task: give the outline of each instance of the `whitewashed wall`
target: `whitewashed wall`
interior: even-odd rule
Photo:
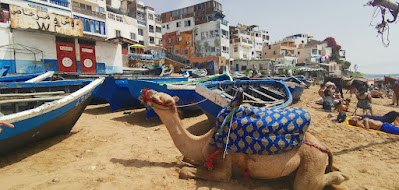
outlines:
[[[106,69],[105,67],[106,73],[121,73],[123,72],[122,65],[122,46],[119,44],[110,43],[104,42],[96,42],[95,50],[96,52],[96,61],[99,63],[105,63]]]

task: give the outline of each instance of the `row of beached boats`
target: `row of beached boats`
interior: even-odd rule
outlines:
[[[299,99],[305,86],[303,79],[291,78],[270,78],[264,79],[258,78],[251,80],[235,80],[228,74],[223,74],[192,79],[187,77],[171,77],[169,73],[172,69],[157,68],[156,70],[109,75],[88,74],[84,75],[48,72],[43,74],[36,74],[9,76],[0,77],[0,121],[11,123],[16,127],[14,129],[4,128],[0,134],[0,154],[4,154],[16,148],[47,137],[62,134],[68,134],[79,118],[89,103],[100,102],[108,102],[113,111],[145,107],[139,102],[140,90],[147,88],[179,97],[177,105],[182,111],[200,109],[204,111],[212,122],[215,119],[220,110],[230,102],[240,87],[244,90],[244,103],[259,107],[274,109],[282,108],[291,104],[295,99]],[[147,118],[156,117],[154,110],[146,109]]]

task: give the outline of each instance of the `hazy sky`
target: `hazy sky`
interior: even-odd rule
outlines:
[[[337,0],[333,1],[321,0],[272,0],[217,0],[222,4],[224,13],[231,26],[239,23],[250,25],[257,24],[262,29],[269,31],[270,37],[270,42],[278,41],[287,36],[296,33],[306,33],[314,36],[315,40],[323,40],[327,37],[331,36],[335,38],[338,44],[342,46],[346,51],[347,60],[351,62],[353,70],[353,65],[357,64],[360,72],[371,74],[390,74],[399,73],[399,23],[390,24],[390,34],[389,38],[391,42],[389,47],[385,48],[381,41],[381,36],[377,37],[377,31],[370,24],[374,12],[374,8],[369,6],[364,6],[369,0]],[[196,4],[206,0],[142,0],[145,4],[154,8],[157,13],[160,13]],[[378,14],[373,23],[381,22],[381,14]]]

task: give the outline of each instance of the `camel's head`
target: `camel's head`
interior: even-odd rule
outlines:
[[[243,101],[243,97],[244,99],[243,94],[244,92],[242,88],[239,88],[236,94],[234,99],[231,101],[229,105],[231,105],[233,107],[237,107],[241,105]]]
[[[176,108],[175,103],[180,99],[176,96],[172,97],[169,95],[165,93],[159,93],[154,90],[151,90],[147,88],[140,91],[141,95],[139,98],[140,101],[146,106],[152,107],[155,108],[166,109],[175,110]]]

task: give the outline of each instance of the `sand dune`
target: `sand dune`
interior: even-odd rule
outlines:
[[[70,135],[51,138],[16,151],[0,158],[0,189],[288,189],[291,182],[291,176],[275,180],[263,180],[235,178],[229,183],[211,182],[198,179],[184,180],[178,178],[178,169],[183,166],[181,162],[182,157],[180,153],[175,147],[166,129],[159,119],[145,120],[145,109],[131,110],[131,115],[120,112],[111,113],[108,105],[97,105],[88,107],[72,131]],[[347,189],[399,189],[399,137],[392,136],[356,128],[352,128],[333,122],[331,118],[327,117],[328,113],[322,111],[320,106],[313,103],[317,98],[317,87],[312,87],[305,91],[301,101],[292,106],[297,107],[303,107],[312,113],[312,122],[309,130],[325,144],[329,147],[335,156],[334,161],[335,166],[350,176],[350,180],[341,185]],[[185,125],[197,133],[204,133],[208,124],[206,116],[196,111],[182,121]],[[375,113],[380,115],[392,110],[399,110],[398,107],[387,106],[391,101],[387,99],[375,99],[374,104]],[[353,111],[356,101],[352,101],[350,111]]]

